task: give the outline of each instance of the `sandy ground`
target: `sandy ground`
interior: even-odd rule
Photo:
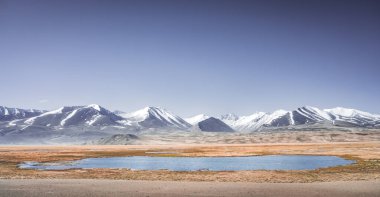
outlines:
[[[137,181],[115,180],[106,180],[70,179],[64,180],[58,179],[54,180],[44,179],[39,179],[35,180],[0,180],[0,196],[26,196],[30,197],[59,196],[152,196],[150,197],[159,196],[280,196],[289,197],[308,196],[308,197],[321,196],[325,197],[332,196],[337,197],[376,196],[380,196],[380,181],[329,182],[321,183],[248,183],[218,182],[187,182],[165,181]]]
[[[294,143],[231,144],[213,144],[189,145],[185,144],[167,145],[139,145],[117,146],[0,146],[0,196],[297,196],[380,196],[380,141],[363,142]],[[256,155],[270,155],[272,154],[325,155],[334,155],[355,160],[356,164],[313,170],[287,171],[229,171],[215,172],[207,171],[185,172],[175,172],[162,170],[154,171],[134,171],[126,169],[77,169],[58,171],[46,171],[19,169],[16,164],[26,161],[46,162],[51,161],[68,161],[91,157],[131,156],[136,155],[163,156],[233,156]]]

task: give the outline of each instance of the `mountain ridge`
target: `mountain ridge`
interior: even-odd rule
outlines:
[[[161,107],[145,107],[145,108],[129,113],[122,114],[118,114],[121,116],[131,123],[140,126],[144,128],[156,128],[169,127],[181,129],[187,129],[191,127],[191,124],[190,124],[180,117]]]
[[[164,129],[168,128],[187,131],[194,125],[213,116],[209,116],[202,114],[188,118],[183,118],[161,107],[146,107],[136,111],[128,113],[117,111],[113,112],[96,104],[91,104],[84,106],[66,106],[51,111],[37,110],[30,110],[0,106],[0,122],[8,127],[21,125],[26,126],[60,127],[81,126],[89,127],[94,126],[111,126],[123,128],[135,128],[136,130],[157,129]],[[258,112],[245,116],[238,116],[232,113],[220,116],[217,119],[222,121],[235,130],[248,132],[255,131],[265,128],[270,128],[313,124],[323,122],[335,126],[376,128],[380,126],[380,115],[370,113],[354,109],[339,107],[328,109],[320,109],[316,107],[304,106],[291,111],[283,110],[277,110],[271,113],[263,112]]]
[[[236,120],[232,121],[226,118],[226,123],[233,128],[239,131],[255,131],[261,128],[274,127],[279,127],[299,125],[305,125],[323,122],[327,122],[332,124],[334,126],[366,127],[378,127],[380,124],[380,115],[364,112],[359,110],[339,107],[334,108],[330,109],[324,109],[322,110],[318,108],[309,106],[304,106],[291,111],[282,110],[278,110],[271,113],[259,112],[246,116],[239,116]],[[222,121],[227,116],[221,116]]]
[[[380,129],[380,116],[354,109],[340,108],[335,108],[322,110],[314,107],[304,106],[291,111],[277,110],[271,113],[257,112],[247,116],[238,116],[234,114],[229,114],[218,117],[202,115],[196,116],[191,124],[184,119],[161,107],[148,107],[129,113],[118,111],[114,112],[95,104],[83,106],[66,106],[50,111],[17,109],[0,107],[0,144],[89,144],[93,143],[106,144],[129,144],[140,143],[140,140],[149,140],[152,135],[159,136],[159,140],[171,136],[195,136],[213,132],[218,136],[223,135],[240,135],[246,132],[251,136],[251,132],[274,132],[281,131],[285,132],[308,131],[347,131],[369,129]],[[132,135],[138,136],[135,139]]]

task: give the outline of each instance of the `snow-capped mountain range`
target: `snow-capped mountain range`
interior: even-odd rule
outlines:
[[[302,125],[307,126],[313,124],[322,122],[334,126],[376,128],[380,128],[380,115],[372,114],[358,110],[338,107],[331,109],[319,109],[315,107],[304,106],[292,111],[278,110],[271,113],[261,112],[257,112],[247,116],[239,116],[232,114],[228,114],[217,117],[213,117],[202,114],[192,117],[184,119],[161,107],[148,107],[129,113],[118,111],[113,112],[95,104],[84,106],[69,106],[50,111],[36,110],[28,110],[15,108],[11,108],[0,106],[0,133],[4,134],[4,129],[8,131],[12,128],[16,129],[24,129],[31,126],[47,129],[59,129],[79,126],[85,128],[92,127],[100,127],[104,128],[109,127],[139,131],[150,129],[162,129],[191,130],[192,126],[197,125],[204,120],[201,127],[208,128],[204,123],[211,122],[215,125],[216,120],[210,121],[204,121],[211,118],[217,118],[236,131],[249,132],[263,129]]]
[[[10,108],[2,106],[0,106],[0,121],[11,121],[11,120],[27,118],[37,116],[47,111],[45,111],[32,109],[28,109]]]
[[[109,125],[118,124],[118,121],[124,120],[121,117],[98,105],[93,104],[93,105],[84,106],[80,106],[62,107],[56,110],[50,111],[39,115],[34,117],[29,118],[24,121],[25,124],[43,126],[63,126],[61,127],[84,125],[88,126]]]
[[[285,131],[292,130],[306,130],[316,125],[319,130],[324,129],[330,130],[351,128],[370,129],[380,129],[380,115],[372,114],[358,110],[338,107],[331,109],[319,109],[315,107],[301,107],[291,111],[282,110],[278,110],[271,113],[261,112],[257,112],[247,116],[238,116],[234,114],[228,114],[217,117],[214,117],[202,114],[192,117],[184,119],[161,107],[148,107],[129,113],[118,111],[113,112],[95,104],[84,106],[68,106],[50,111],[27,109],[12,108],[0,106],[0,144],[79,144],[97,142],[101,144],[111,141],[114,143],[129,143],[139,139],[139,135],[165,133],[172,132],[249,132],[275,130],[281,130]]]
[[[372,128],[380,126],[380,115],[372,114],[358,110],[338,107],[331,109],[326,109],[322,110],[315,107],[305,106],[292,111],[278,110],[273,112],[273,113],[257,112],[251,115],[238,117],[237,116],[229,114],[221,116],[219,118],[236,130],[241,131],[255,131],[263,128],[292,126],[297,125],[309,125],[322,122],[329,123],[333,126],[361,127]]]

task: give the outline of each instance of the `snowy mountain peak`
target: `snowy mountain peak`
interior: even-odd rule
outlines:
[[[271,114],[269,114],[273,117],[275,117],[282,116],[288,113],[290,111],[282,110],[284,109],[280,109],[275,111]],[[261,113],[263,113],[262,111]]]
[[[238,117],[237,115],[232,113],[227,113],[229,114],[222,115],[220,116],[220,120],[221,120],[226,123],[226,124],[231,126],[231,125],[235,124],[233,123],[239,119],[239,115]]]
[[[172,113],[167,110],[161,107],[156,107],[148,106],[150,107],[145,107],[143,110],[149,113],[162,114],[168,114],[168,115]]]
[[[373,114],[366,112],[354,109],[345,108],[341,107],[335,107],[337,108],[327,109],[323,110],[328,113],[333,117],[334,123],[337,121],[343,121],[352,123],[360,126],[364,125],[373,124],[377,125],[380,120],[380,115],[376,114]]]
[[[377,116],[366,112],[365,112],[353,109],[340,107],[336,107],[336,108],[329,109],[325,109],[325,111],[336,115],[348,117],[353,116],[359,115],[370,116]]]
[[[253,121],[257,120],[266,115],[268,115],[267,113],[263,112],[257,112],[255,113],[247,116],[243,116],[239,118],[243,124],[243,122],[246,122]]]
[[[320,108],[308,106],[303,106],[305,107],[301,107],[296,110],[292,112],[294,116],[298,114],[304,116],[312,121],[316,121],[331,120],[331,118],[330,114],[323,110],[318,109]]]
[[[237,115],[232,113],[227,113],[229,114],[222,115],[221,114],[220,119],[225,120],[236,120],[240,117],[238,116]]]
[[[129,113],[121,114],[121,116],[132,121],[134,121],[139,122],[144,120],[150,116],[150,115],[154,116],[156,115],[161,116],[158,114],[170,114],[170,112],[168,112],[164,109],[160,107],[154,107],[148,106],[150,107],[145,107],[141,109],[134,112]]]
[[[204,114],[200,114],[189,118],[186,118],[185,120],[192,125],[195,125],[200,122],[209,118],[210,118],[210,117]]]
[[[167,110],[163,108],[164,107],[156,106],[147,106],[142,109],[149,110]]]
[[[322,111],[316,107],[310,106],[304,106],[302,107],[297,108],[297,110],[302,109],[302,110],[306,110],[316,112]]]
[[[131,113],[125,114],[121,114],[122,118],[123,117],[133,124],[137,124],[145,128],[157,128],[170,127],[182,129],[186,129],[190,127],[191,125],[181,118],[180,117],[161,107],[146,107],[144,108]]]
[[[92,108],[98,111],[102,111],[100,110],[105,109],[100,106],[96,104],[91,104],[86,107],[91,108]]]

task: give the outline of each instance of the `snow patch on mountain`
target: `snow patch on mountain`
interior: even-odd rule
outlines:
[[[192,125],[195,125],[200,122],[211,117],[208,116],[203,114],[199,114],[189,118],[187,118],[183,119]]]
[[[229,114],[221,115],[219,119],[226,123],[226,124],[230,125],[235,124],[233,123],[239,119],[239,115],[238,117],[237,115],[232,113],[227,113]]]
[[[380,115],[374,114],[354,109],[345,108],[341,107],[335,107],[337,108],[327,109],[323,110],[333,115],[338,119],[342,117],[361,117],[373,119],[380,119]]]

